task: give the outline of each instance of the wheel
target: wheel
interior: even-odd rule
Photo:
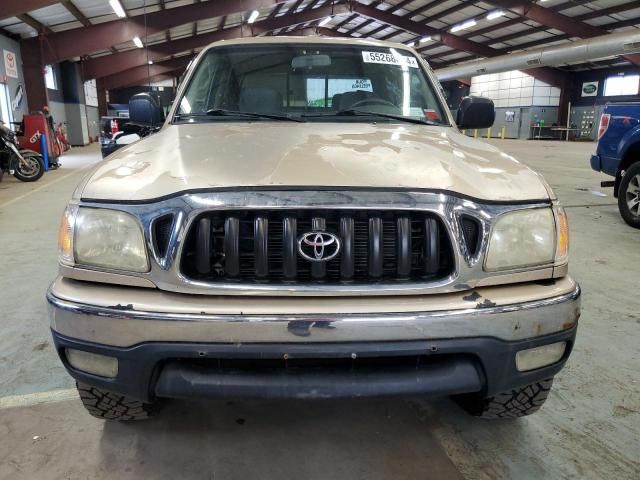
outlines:
[[[553,378],[552,378],[500,393],[492,397],[484,398],[480,398],[476,395],[464,395],[456,398],[459,404],[472,415],[488,419],[513,418],[523,417],[534,413],[540,409],[548,397],[553,382]]]
[[[618,193],[618,204],[620,213],[625,222],[632,227],[640,229],[640,162],[636,162],[627,169],[621,180]]]
[[[150,418],[152,414],[152,404],[146,403],[115,393],[104,390],[77,382],[76,384],[81,401],[88,412],[93,416],[100,419],[109,420],[127,421],[136,420],[144,420]]]
[[[34,155],[23,155],[24,161],[16,160],[14,176],[19,180],[25,182],[33,182],[39,180],[44,173],[44,163],[42,157]]]

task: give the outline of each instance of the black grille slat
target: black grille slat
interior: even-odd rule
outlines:
[[[427,218],[424,225],[425,229],[424,234],[425,262],[425,270],[426,274],[433,274],[437,272],[440,266],[440,248],[438,224],[434,218]]]
[[[297,219],[294,217],[284,217],[282,224],[283,231],[282,236],[283,240],[282,241],[282,263],[283,277],[287,280],[292,280],[296,279],[297,267]]]
[[[411,271],[411,264],[412,260],[411,256],[412,250],[411,219],[407,216],[402,216],[397,219],[397,273],[399,278],[409,278]]]
[[[212,211],[201,214],[194,222],[187,234],[181,258],[181,272],[188,278],[215,283],[224,281],[299,284],[325,283],[336,284],[349,282],[362,283],[384,281],[407,281],[430,282],[451,274],[455,263],[448,231],[436,214],[408,210],[378,212],[363,210],[302,210],[284,209],[275,211],[259,210],[227,211]],[[299,255],[297,242],[300,235],[314,231],[324,231],[337,235],[341,243],[340,252],[336,257],[325,262],[312,262]],[[204,227],[209,236],[208,242],[200,227]],[[205,245],[210,246],[207,254]]]
[[[369,270],[369,276],[374,279],[378,279],[382,277],[383,271],[383,253],[384,249],[383,244],[383,223],[381,217],[371,217],[369,220],[369,260],[368,264]]]
[[[353,248],[354,226],[353,218],[349,217],[341,217],[340,222],[341,255],[340,262],[340,275],[343,280],[352,280],[354,276],[354,255]]]
[[[240,228],[239,219],[236,217],[228,217],[225,221],[224,244],[224,273],[230,277],[237,277],[240,273],[240,255],[239,248]]]
[[[197,228],[196,259],[196,268],[199,274],[208,274],[211,270],[211,218],[204,217],[199,220]]]
[[[269,232],[268,227],[269,222],[267,217],[260,216],[255,218],[254,225],[254,245],[255,267],[255,274],[257,279],[266,279],[269,274],[268,249]]]

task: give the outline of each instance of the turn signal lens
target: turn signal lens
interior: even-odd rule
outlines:
[[[74,263],[73,248],[73,242],[75,219],[77,214],[78,208],[76,205],[69,205],[65,210],[62,217],[58,233],[58,243],[59,259],[61,263],[70,265]]]
[[[529,371],[556,363],[562,358],[565,352],[567,344],[564,341],[551,344],[520,351],[516,355],[516,367],[518,371]]]
[[[561,207],[557,207],[555,210],[557,237],[557,243],[555,259],[555,264],[562,264],[568,262],[569,250],[569,226],[566,211]]]
[[[92,374],[109,378],[115,378],[118,373],[118,360],[117,358],[89,352],[67,348],[65,352],[67,360],[73,368]]]

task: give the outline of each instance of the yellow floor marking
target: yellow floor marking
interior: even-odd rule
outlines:
[[[72,389],[62,389],[30,394],[0,397],[0,410],[11,408],[31,406],[48,403],[71,400],[79,398],[77,390],[74,388]]]
[[[23,199],[28,196],[50,186],[63,180],[71,176],[81,172],[93,166],[93,164],[82,168],[74,170],[48,183],[44,183],[36,188],[27,192],[4,203],[0,205],[0,209],[1,209]]]

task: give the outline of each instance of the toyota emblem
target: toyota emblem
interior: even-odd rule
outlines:
[[[298,239],[298,251],[301,257],[309,261],[316,262],[326,262],[336,257],[340,251],[341,243],[337,235],[327,232],[314,232],[303,233]]]

